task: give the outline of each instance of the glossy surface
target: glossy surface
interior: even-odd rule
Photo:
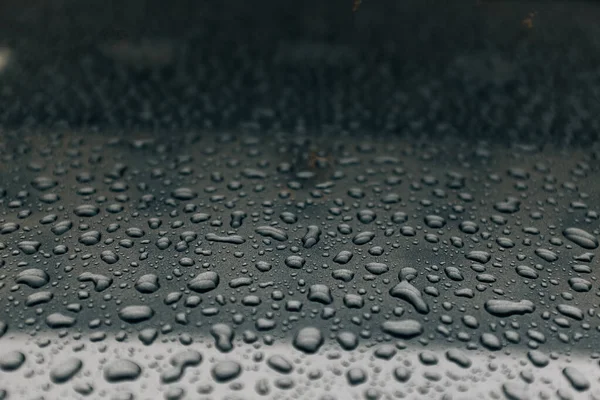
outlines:
[[[56,24],[34,28],[41,9],[9,4],[3,18],[13,18],[7,33],[0,116],[0,398],[209,399],[287,398],[344,399],[432,398],[451,399],[600,398],[598,290],[597,283],[600,191],[595,94],[599,72],[587,48],[595,45],[585,24],[573,34],[581,39],[568,53],[548,52],[561,44],[542,25],[569,7],[555,3],[534,15],[532,25],[503,26],[504,33],[543,27],[514,42],[494,36],[448,47],[449,35],[419,35],[419,41],[399,39],[389,48],[376,28],[366,37],[349,41],[341,34],[348,25],[363,33],[378,15],[384,26],[400,8],[365,0],[355,16],[333,4],[320,9],[328,28],[309,18],[314,8],[301,9],[306,18],[282,28],[287,11],[265,2],[257,11],[232,2],[230,15],[254,17],[203,42],[219,24],[194,28],[179,10],[154,16],[157,25],[139,23],[140,4],[118,18],[104,8],[95,15],[68,2],[46,13]],[[187,10],[218,22],[226,9],[199,3]],[[462,23],[483,15],[490,21],[510,20],[511,15],[485,13],[470,6]],[[54,34],[55,57],[41,58],[43,29]],[[483,26],[432,24],[422,32],[458,32]],[[117,44],[97,33],[117,26],[132,35]],[[79,29],[77,24],[62,24],[68,9],[88,28],[79,36],[63,35]],[[409,4],[402,20],[411,25],[422,6]],[[587,3],[574,11],[572,16],[592,15],[596,7]],[[272,23],[264,23],[263,7],[273,10]],[[234,44],[232,40],[250,31],[258,33]],[[431,22],[444,19],[433,12]],[[570,28],[557,22],[555,30]],[[257,34],[278,31],[280,36]]]

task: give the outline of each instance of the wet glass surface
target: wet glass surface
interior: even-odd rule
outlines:
[[[182,3],[168,8],[162,2],[19,4],[3,3],[0,54],[0,399],[77,398],[126,399],[308,399],[477,399],[600,399],[597,261],[600,149],[597,144],[600,109],[595,27],[596,3],[455,3],[442,10],[427,3],[365,0],[354,13],[351,2]]]

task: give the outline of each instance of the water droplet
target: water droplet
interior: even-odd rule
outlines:
[[[200,353],[194,350],[184,350],[172,356],[170,360],[171,368],[164,370],[161,374],[161,381],[164,383],[171,383],[179,380],[182,378],[186,368],[199,365],[202,361],[203,357]]]
[[[130,360],[122,359],[118,359],[111,362],[105,366],[104,371],[104,377],[108,382],[112,383],[116,383],[128,381],[132,381],[136,380],[140,376],[142,372],[142,368],[136,363]]]
[[[276,371],[285,374],[290,374],[293,370],[293,365],[284,357],[280,355],[273,355],[267,359],[267,364]]]
[[[160,288],[159,281],[158,277],[154,274],[147,274],[140,277],[136,282],[134,286],[141,293],[154,293]]]
[[[321,331],[317,328],[313,327],[306,327],[299,330],[293,339],[293,343],[294,347],[303,352],[310,354],[316,353],[322,345],[324,341]]]
[[[501,300],[488,300],[485,304],[486,311],[495,316],[500,317],[507,317],[515,315],[522,315],[535,312],[535,306],[532,301],[526,300],[517,301]]]
[[[354,386],[362,384],[366,382],[367,380],[367,375],[366,373],[363,369],[358,367],[354,367],[354,368],[349,369],[346,374],[347,379],[349,384]]]
[[[87,246],[91,246],[95,245],[99,243],[101,239],[101,233],[98,231],[94,230],[83,233],[79,238],[79,242]]]
[[[17,275],[15,281],[18,283],[22,283],[27,285],[32,288],[40,288],[47,284],[49,280],[49,275],[45,271],[35,268],[24,270]]]
[[[472,362],[466,354],[462,351],[458,349],[450,349],[446,351],[446,358],[450,361],[463,368],[470,368]]]
[[[255,229],[255,231],[262,236],[267,237],[274,239],[278,241],[286,241],[288,238],[287,234],[282,230],[274,227],[272,226],[261,226]]]
[[[225,360],[227,361],[221,361],[215,364],[212,369],[211,373],[214,379],[218,382],[223,383],[228,382],[236,378],[241,374],[242,370],[240,364],[234,361]]]
[[[64,220],[55,224],[51,229],[51,230],[55,235],[59,236],[64,234],[70,230],[72,228],[73,224],[70,220]]]
[[[59,313],[51,313],[46,318],[46,324],[51,328],[55,329],[64,328],[68,328],[74,326],[77,321],[75,317]]]
[[[106,250],[102,252],[100,256],[103,261],[108,264],[114,264],[118,262],[119,261],[119,257],[117,254],[110,250]]]
[[[18,370],[25,362],[26,358],[22,352],[18,351],[10,351],[3,354],[0,358],[0,370],[6,372],[10,372]]]
[[[126,322],[131,323],[137,323],[149,320],[154,316],[154,311],[151,307],[144,305],[132,305],[121,308],[118,313],[120,319]]]
[[[352,258],[353,257],[353,253],[349,251],[343,250],[342,250],[334,257],[333,261],[339,264],[347,264]]]
[[[245,243],[245,239],[238,235],[236,235],[220,236],[213,233],[207,233],[205,236],[206,240],[214,242],[233,244],[237,245]]]
[[[355,245],[363,245],[370,242],[375,236],[375,232],[366,231],[365,232],[361,232],[356,235],[352,240]]]
[[[50,376],[51,380],[55,383],[60,384],[67,382],[77,374],[81,369],[84,363],[79,359],[74,357],[70,357],[59,362],[52,368],[50,372]]]
[[[480,341],[483,346],[492,351],[496,351],[501,349],[502,345],[500,339],[495,335],[491,333],[483,333],[480,338]]]
[[[332,304],[333,300],[329,287],[326,285],[320,284],[316,284],[309,287],[308,300],[316,302],[323,304]]]
[[[369,272],[375,275],[380,275],[385,273],[389,271],[389,267],[386,264],[377,262],[372,262],[367,264],[366,263],[365,269]]]
[[[110,287],[113,282],[112,278],[104,275],[91,273],[92,272],[85,272],[78,276],[78,281],[83,282],[92,282],[96,291],[101,292],[105,290]]]
[[[321,231],[321,230],[318,226],[314,225],[311,225],[307,227],[307,231],[305,235],[302,239],[303,245],[303,247],[308,249],[313,247],[315,245],[320,241]]]
[[[17,246],[24,254],[31,255],[37,253],[41,246],[41,243],[37,241],[20,241]]]
[[[549,358],[545,354],[538,350],[530,350],[527,354],[527,355],[529,359],[532,363],[534,365],[537,367],[542,368],[548,365],[549,363]]]
[[[411,304],[415,309],[417,311],[422,314],[426,314],[429,313],[429,307],[423,298],[420,291],[415,287],[406,281],[402,281],[390,289],[390,295],[397,298],[404,300]]]
[[[598,239],[593,235],[584,230],[577,228],[567,228],[563,231],[563,235],[569,240],[583,248],[588,249],[595,249],[599,247]]]
[[[201,293],[205,293],[215,289],[219,285],[220,279],[219,275],[213,271],[210,271],[199,274],[187,284],[188,288],[196,292]]]
[[[300,269],[304,266],[306,262],[304,258],[296,255],[291,255],[286,258],[285,262],[286,266],[287,266],[294,269]]]
[[[336,336],[336,340],[344,350],[349,351],[353,350],[357,348],[359,343],[358,337],[354,333],[347,331],[341,331]]]
[[[577,368],[569,366],[564,368],[562,372],[565,377],[569,382],[573,388],[578,391],[587,391],[590,387],[590,382]]]
[[[409,319],[405,320],[386,321],[381,324],[382,331],[394,337],[404,339],[410,339],[418,336],[423,333],[423,327],[421,323],[416,320]]]
[[[78,206],[74,209],[74,213],[76,216],[83,217],[92,217],[96,216],[99,212],[100,211],[98,207],[94,205],[89,204],[85,204],[83,205]]]
[[[401,383],[405,383],[406,382],[410,379],[411,375],[411,371],[405,367],[401,366],[400,367],[396,367],[393,372],[393,374],[396,380]]]
[[[337,280],[340,280],[344,282],[350,282],[354,277],[354,272],[350,270],[346,269],[337,269],[332,272],[332,277]]]
[[[227,324],[219,323],[211,326],[210,333],[214,337],[216,346],[220,351],[225,352],[230,352],[233,348],[233,344],[234,332],[232,328]]]

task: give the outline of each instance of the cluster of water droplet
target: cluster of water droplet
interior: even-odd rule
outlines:
[[[0,388],[10,395],[13,374],[36,375],[34,363],[54,365],[44,369],[45,385],[61,385],[69,381],[79,395],[108,394],[90,377],[100,370],[105,384],[148,381],[151,370],[156,370],[166,399],[182,398],[190,389],[211,397],[220,384],[238,392],[249,385],[244,377],[255,362],[279,373],[258,378],[253,393],[267,396],[273,391],[292,391],[302,398],[304,379],[323,382],[319,388],[334,399],[339,375],[365,397],[426,395],[442,384],[463,387],[452,375],[452,364],[476,376],[483,364],[492,373],[495,354],[522,354],[513,361],[525,371],[490,388],[511,398],[530,398],[533,376],[526,366],[542,369],[560,364],[563,385],[541,394],[557,393],[564,398],[589,390],[598,377],[568,363],[576,353],[593,360],[599,332],[594,251],[598,248],[598,213],[593,209],[600,193],[587,193],[586,182],[593,181],[597,168],[585,161],[518,148],[513,155],[492,154],[483,145],[474,149],[456,145],[452,154],[430,145],[413,145],[399,140],[350,146],[330,139],[322,143],[276,136],[271,140],[223,135],[217,137],[183,136],[181,141],[107,139],[66,134],[25,140],[3,156],[0,234]],[[95,351],[111,356],[92,364],[90,356],[62,355],[60,363],[34,360],[41,349],[63,347],[66,340],[77,354]],[[180,384],[188,369],[207,368],[212,382]],[[329,378],[310,359],[338,363]],[[145,347],[155,360],[125,349],[124,343]],[[421,383],[410,383],[415,372],[410,358],[424,369]],[[14,346],[26,336],[23,350]],[[380,387],[385,380],[395,388]],[[543,161],[547,156],[559,166]]]

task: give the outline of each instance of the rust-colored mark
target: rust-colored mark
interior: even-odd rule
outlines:
[[[535,12],[531,12],[527,17],[522,20],[522,24],[525,28],[530,29],[532,29],[534,26],[534,19],[536,15],[536,13]]]
[[[353,4],[352,11],[355,12],[357,11],[360,6],[360,5],[362,2],[362,0],[353,0]]]
[[[329,156],[326,157],[320,156],[315,151],[311,151],[309,154],[308,165],[310,169],[313,169],[318,168],[318,165],[324,163],[330,163],[333,161],[333,157]]]

